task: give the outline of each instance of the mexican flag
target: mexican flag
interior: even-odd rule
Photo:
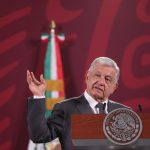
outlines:
[[[65,97],[64,84],[64,80],[62,63],[60,51],[60,43],[64,41],[65,39],[64,35],[63,34],[59,35],[55,35],[55,31],[53,27],[51,30],[51,34],[42,34],[41,38],[41,42],[47,45],[45,52],[44,67],[44,77],[47,83],[46,99],[46,112],[45,116],[46,118],[50,116],[51,115],[51,111],[55,103],[62,101]],[[30,141],[28,146],[28,150],[55,150],[56,148],[61,150],[59,142],[59,140],[57,139],[53,141],[45,144],[35,144],[31,141]]]
[[[45,57],[44,66],[44,78],[46,79],[47,85],[46,98],[47,96],[47,105],[46,103],[47,108],[47,112],[46,117],[47,115],[49,116],[54,105],[54,104],[63,100],[65,95],[64,88],[64,80],[62,62],[60,52],[60,42],[63,42],[64,40],[64,35],[55,35],[55,32],[53,28],[50,35],[43,35],[42,40],[48,40],[47,49]]]

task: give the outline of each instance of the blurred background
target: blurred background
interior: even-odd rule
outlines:
[[[134,111],[139,112],[139,107],[144,112],[150,112],[150,28],[150,0],[66,0],[12,0],[1,1],[0,8],[0,150],[27,150],[28,143],[29,139],[28,135],[26,118],[27,112],[27,97],[31,96],[26,81],[26,70],[28,69],[36,74],[36,76],[39,80],[39,74],[43,73],[43,61],[41,57],[44,53],[41,48],[41,33],[50,33],[50,28],[49,28],[51,20],[55,20],[56,24],[56,33],[65,33],[66,40],[60,46],[64,76],[65,88],[65,94],[66,98],[78,96],[84,91],[85,85],[84,79],[86,70],[88,69],[89,65],[95,57],[104,56],[110,57],[116,61],[121,69],[121,74],[119,82],[119,87],[111,99],[125,104],[132,107]]]

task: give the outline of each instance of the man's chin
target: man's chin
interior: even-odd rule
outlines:
[[[96,100],[104,100],[104,96],[102,95],[96,95],[94,96]]]

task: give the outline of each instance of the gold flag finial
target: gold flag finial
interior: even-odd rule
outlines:
[[[55,33],[55,31],[56,25],[54,20],[52,20],[50,26],[50,31],[53,36]]]
[[[55,29],[56,27],[55,21],[53,20],[52,19],[50,27],[51,29]]]

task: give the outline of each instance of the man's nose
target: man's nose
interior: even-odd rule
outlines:
[[[100,79],[98,80],[99,84],[104,85],[105,85],[105,81],[104,77],[100,77],[102,78],[98,78]]]

